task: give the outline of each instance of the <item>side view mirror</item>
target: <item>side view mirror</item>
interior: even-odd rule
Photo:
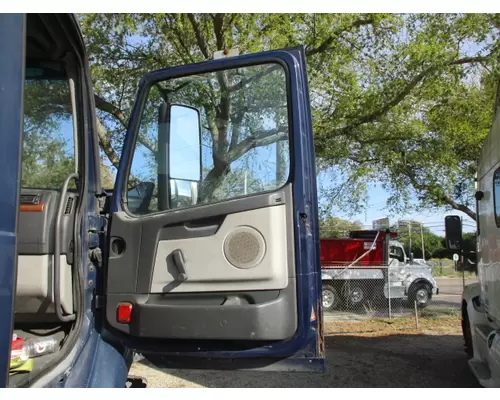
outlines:
[[[414,260],[414,254],[411,252],[409,256],[409,264],[413,264]]]
[[[140,214],[147,213],[149,208],[150,203],[152,198],[155,186],[153,182],[141,182],[128,191],[126,198],[127,198],[127,205],[129,210],[135,214]]]
[[[463,241],[462,234],[462,225],[460,217],[455,215],[450,216],[445,216],[445,227],[446,247],[450,250],[462,250],[462,245]]]
[[[159,210],[176,208],[174,204],[184,204],[184,201],[178,202],[179,186],[190,187],[189,183],[195,183],[197,187],[201,181],[202,171],[201,120],[199,110],[185,105],[164,103],[160,106],[159,113],[158,146],[158,184]],[[177,192],[172,192],[172,188],[176,188]],[[185,185],[179,182],[186,182]],[[181,192],[186,193],[186,189]]]
[[[201,179],[201,126],[200,113],[198,109],[182,105],[173,104],[169,106],[170,125],[169,144],[169,173],[170,179],[199,182]]]
[[[173,208],[185,207],[187,206],[196,205],[198,201],[198,182],[194,182],[183,180],[170,180],[171,206]]]

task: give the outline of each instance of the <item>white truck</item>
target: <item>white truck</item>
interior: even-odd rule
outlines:
[[[464,340],[470,368],[483,387],[500,387],[500,111],[500,83],[497,90],[496,101],[492,127],[482,146],[478,165],[476,182],[477,242],[476,252],[466,254],[463,250],[462,241],[462,227],[460,217],[453,215],[445,218],[446,238],[447,247],[451,250],[461,253],[465,270],[475,271],[479,282],[470,284],[464,287],[462,298],[462,327]]]
[[[322,305],[324,311],[331,311],[341,308],[357,308],[370,301],[373,305],[387,304],[387,299],[401,299],[406,300],[412,308],[416,300],[418,308],[423,308],[428,305],[434,295],[440,293],[430,267],[417,264],[413,264],[406,254],[403,246],[396,238],[396,233],[383,230],[360,230],[350,232],[349,238],[325,238],[320,240],[320,255],[322,278]]]

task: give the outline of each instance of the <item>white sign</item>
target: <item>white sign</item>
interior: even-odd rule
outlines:
[[[364,242],[364,250],[369,250],[372,246],[373,242]],[[376,249],[376,244],[374,244],[373,247],[373,249]]]
[[[456,262],[460,259],[459,258],[458,254],[454,253],[453,256],[453,261]]]
[[[213,59],[217,59],[230,57],[234,57],[239,55],[239,49],[240,48],[236,47],[235,48],[218,51],[214,52],[213,57]]]
[[[372,223],[373,229],[378,229],[389,228],[389,218],[386,218],[388,217],[376,220],[375,219]]]

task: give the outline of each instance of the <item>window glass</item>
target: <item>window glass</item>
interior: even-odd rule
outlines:
[[[497,169],[494,173],[493,185],[494,187],[494,198],[495,218],[497,227],[500,227],[500,169]]]
[[[27,68],[24,89],[24,132],[22,162],[22,187],[53,189],[60,189],[67,176],[75,170],[73,124],[71,100],[69,83],[64,73],[57,69],[45,68]]]
[[[129,195],[132,196],[134,186],[142,182],[151,182],[151,200],[147,206],[147,212],[154,212],[203,204],[214,203],[274,190],[285,184],[289,175],[289,131],[286,74],[283,68],[276,64],[265,64],[178,78],[156,83],[151,89],[144,107],[131,169],[129,176]],[[129,209],[134,212],[131,196],[127,201]],[[135,205],[140,200],[134,198]]]

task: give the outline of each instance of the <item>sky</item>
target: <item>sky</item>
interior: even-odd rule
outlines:
[[[391,214],[386,207],[386,203],[389,196],[380,183],[374,183],[369,189],[369,197],[367,209],[362,215],[350,216],[345,213],[338,212],[336,216],[348,219],[360,220],[365,225],[371,225],[373,221],[382,218],[388,217],[391,224],[399,220],[412,220],[420,222],[423,226],[427,227],[434,233],[444,237],[444,218],[448,215],[458,215],[462,217],[464,222],[463,232],[471,232],[475,231],[475,222],[465,214],[459,211],[441,211],[413,212],[397,215]],[[321,184],[320,178],[317,183]]]

